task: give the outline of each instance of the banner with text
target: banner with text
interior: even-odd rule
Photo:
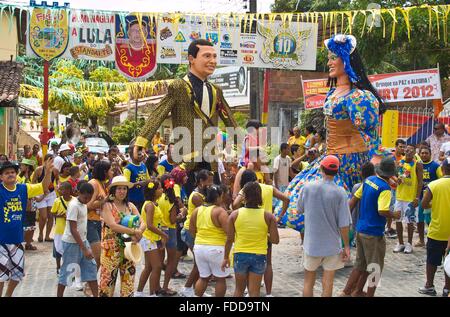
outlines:
[[[372,84],[377,90],[380,96],[386,103],[412,101],[438,99],[442,99],[442,94],[440,82],[439,70],[437,69],[430,69],[384,74],[378,74],[367,76]],[[316,79],[314,80],[303,80],[303,93],[305,104],[305,109],[311,109],[323,107],[326,95],[330,87],[326,87],[327,79]]]
[[[95,60],[114,61],[115,29],[115,14],[111,13],[97,13],[90,11],[72,10],[70,20],[70,35],[69,48],[66,52],[63,57],[70,59],[80,59]]]

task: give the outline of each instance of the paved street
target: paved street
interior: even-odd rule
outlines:
[[[425,259],[426,253],[424,248],[416,248],[414,253],[409,255],[403,254],[394,254],[392,251],[397,241],[389,239],[388,242],[385,266],[381,281],[381,285],[377,291],[376,296],[416,297],[423,296],[416,291],[425,282]],[[280,244],[274,247],[273,263],[274,271],[273,296],[302,296],[303,278],[302,253],[300,243],[299,234],[291,229],[280,229]],[[52,246],[49,242],[39,243],[34,244],[40,249],[36,251],[27,251],[25,262],[26,277],[16,290],[15,296],[30,296],[37,297],[56,296],[56,287],[57,281],[56,266],[51,254]],[[344,268],[337,273],[335,281],[334,294],[336,297],[343,288],[352,268]],[[443,286],[443,270],[441,266],[436,274],[435,285],[440,297]],[[192,265],[192,261],[180,262],[179,270],[187,275]],[[178,291],[184,284],[184,280],[171,280],[171,288]],[[227,296],[231,296],[234,288],[234,279],[227,279]],[[68,289],[64,296],[84,296],[82,292]],[[320,296],[320,274],[319,272],[314,296]],[[352,248],[352,258],[354,258],[356,250]],[[139,277],[141,266],[139,264],[137,277]],[[208,293],[213,294],[213,290],[209,286]],[[264,287],[261,294],[264,294]]]

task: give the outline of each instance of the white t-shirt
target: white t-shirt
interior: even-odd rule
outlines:
[[[450,142],[447,142],[443,144],[442,145],[440,149],[440,152],[444,152],[445,157],[449,157],[450,155]]]
[[[65,159],[58,155],[54,160],[53,163],[54,167],[58,170],[59,173],[60,171],[62,166],[65,162],[69,162],[69,160],[65,160]]]
[[[66,225],[64,233],[62,239],[62,241],[69,243],[77,243],[73,237],[71,233],[69,220],[77,222],[77,230],[80,236],[82,241],[85,242],[87,238],[87,205],[83,204],[77,198],[71,200],[67,208]]]
[[[274,185],[277,184],[279,186],[288,186],[289,184],[289,171],[291,164],[291,159],[288,155],[284,158],[282,158],[280,154],[274,160],[273,166],[274,178]],[[276,179],[276,184],[275,182],[275,177]]]

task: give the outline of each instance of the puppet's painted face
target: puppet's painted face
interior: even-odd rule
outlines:
[[[342,76],[345,75],[344,63],[343,63],[342,59],[335,54],[329,51],[328,56],[328,61],[327,65],[329,69],[329,76],[332,78],[337,78]]]
[[[217,64],[217,54],[214,47],[205,45],[198,45],[199,50],[195,58],[190,54],[189,58],[191,70],[205,78],[208,76],[213,74],[216,68]]]

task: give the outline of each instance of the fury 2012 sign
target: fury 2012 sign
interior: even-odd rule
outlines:
[[[442,95],[440,81],[439,70],[437,69],[431,69],[385,74],[380,74],[368,76],[371,82],[385,102],[399,102],[417,100],[441,99]]]

